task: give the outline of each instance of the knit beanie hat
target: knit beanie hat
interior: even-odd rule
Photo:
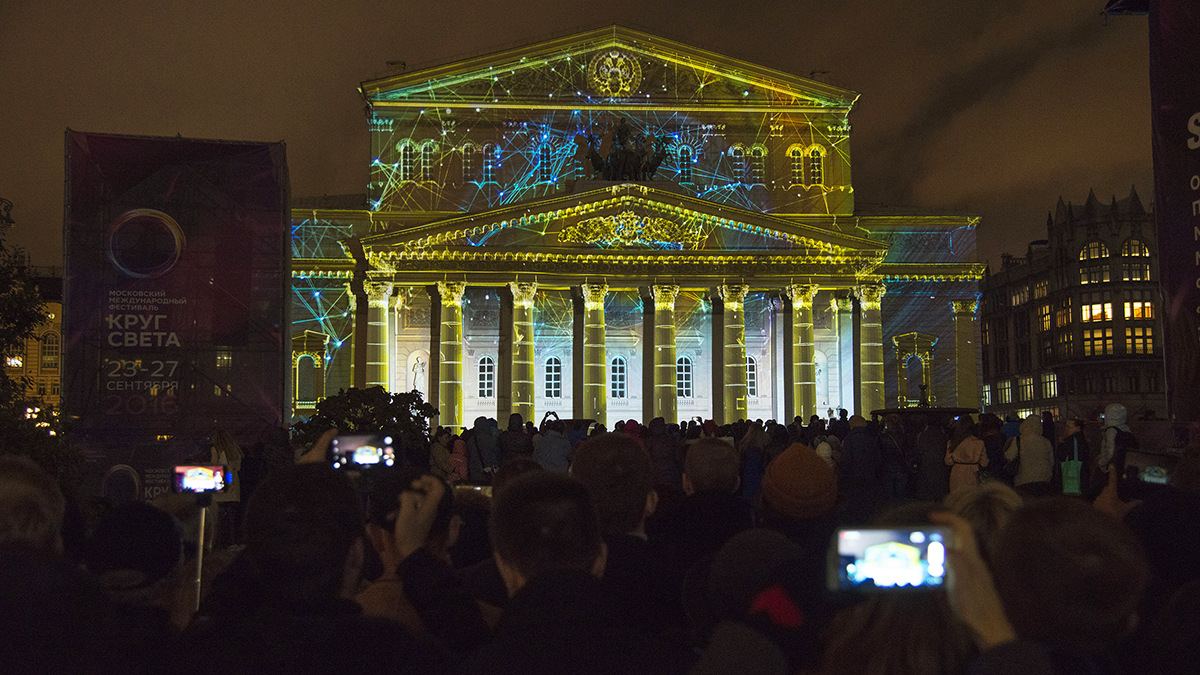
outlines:
[[[801,520],[816,518],[831,511],[837,499],[837,480],[832,468],[809,447],[796,442],[768,464],[762,483],[761,498],[770,509],[785,517]]]

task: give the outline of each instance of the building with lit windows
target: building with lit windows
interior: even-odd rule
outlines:
[[[1002,415],[1010,412],[1023,416],[1051,409],[1056,415],[1096,419],[1108,402],[1124,403],[1132,418],[1153,414],[1162,419],[1166,414],[1162,330],[1154,218],[1133,189],[1126,198],[1103,204],[1091,192],[1082,207],[1060,201],[1047,222],[1047,239],[1031,243],[1025,257],[1005,256],[1000,270],[988,274],[982,285],[981,340],[984,409]]]
[[[60,404],[62,340],[61,336],[63,287],[62,268],[42,267],[30,267],[29,271],[43,301],[47,315],[47,321],[38,328],[36,334],[25,342],[24,348],[20,353],[7,357],[5,364],[7,375],[15,381],[26,381],[26,394],[41,400],[44,404],[58,411]]]
[[[480,415],[504,419],[511,411],[537,422],[545,412],[612,423],[622,419],[789,419],[844,407],[857,413],[919,402],[976,407],[979,401],[977,294],[984,267],[975,261],[975,217],[904,212],[862,206],[851,185],[850,116],[859,94],[629,29],[609,27],[447,64],[382,77],[362,83],[371,151],[368,193],[293,201],[293,362],[296,415],[305,415],[325,393],[352,386],[421,391],[440,412],[439,423],[461,427]]]

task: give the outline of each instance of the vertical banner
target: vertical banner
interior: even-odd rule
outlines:
[[[1153,110],[1153,148],[1160,278],[1165,298],[1164,317],[1169,414],[1180,421],[1200,421],[1200,387],[1196,384],[1200,371],[1200,47],[1200,4],[1194,0],[1152,0],[1150,7],[1151,86]]]
[[[290,221],[285,150],[282,143],[253,143],[108,135],[66,131],[65,267],[63,409],[73,440],[85,450],[101,483],[94,487],[117,498],[151,498],[164,489],[155,478],[165,466],[194,459],[206,461],[212,435],[223,430],[243,447],[277,438],[286,421],[290,348],[288,319],[290,271]]]

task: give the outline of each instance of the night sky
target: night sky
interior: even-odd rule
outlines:
[[[600,2],[507,2],[343,0],[339,2],[213,0],[205,2],[18,0],[0,2],[0,195],[15,203],[9,241],[29,250],[36,265],[61,265],[63,134],[67,127],[81,131],[259,141],[286,141],[293,196],[365,192],[370,146],[358,83],[390,73],[387,61],[405,61],[409,70],[615,23],[802,76],[813,76],[862,94],[851,117],[853,177],[857,201],[981,215],[980,259],[997,263],[1000,252],[1024,253],[1028,241],[1045,237],[1045,217],[1060,196],[1079,205],[1093,187],[1103,202],[1136,186],[1144,204],[1153,201],[1146,18],[1115,18],[1101,25],[1102,0],[1009,0],[1002,2],[851,0]]]

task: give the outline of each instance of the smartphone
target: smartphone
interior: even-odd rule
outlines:
[[[224,492],[232,480],[232,474],[227,472],[224,466],[216,465],[199,466],[195,465],[174,466],[174,491],[179,493],[190,492]]]
[[[945,528],[930,526],[921,528],[843,529],[838,531],[830,548],[828,586],[833,591],[923,590],[943,588],[947,582],[946,550],[950,540],[950,532]]]
[[[396,461],[393,436],[385,434],[354,434],[350,435],[340,435],[334,438],[330,445],[330,462],[335,469],[362,469],[374,466],[394,466]]]

